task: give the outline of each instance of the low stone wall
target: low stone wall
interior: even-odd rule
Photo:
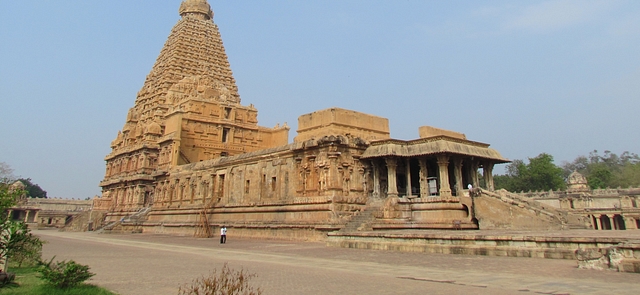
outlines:
[[[276,225],[261,225],[243,224],[225,225],[228,229],[227,234],[227,238],[235,238],[275,239],[286,240],[309,241],[326,241],[326,236],[328,231],[338,231],[339,227],[328,226],[306,225],[290,225],[286,224]],[[158,223],[146,222],[137,224],[124,222],[111,232],[132,233],[139,233],[162,234],[181,236],[194,236],[198,229],[196,223]],[[213,238],[219,238],[221,224],[211,225],[211,230],[213,234]]]
[[[580,249],[576,251],[576,254],[578,262],[578,267],[584,269],[607,270],[615,270],[621,272],[627,272],[640,273],[640,243],[624,243],[616,246],[602,248],[592,248]]]
[[[629,240],[624,238],[596,237],[570,237],[548,236],[523,236],[507,234],[503,235],[486,235],[480,231],[468,232],[461,233],[447,233],[401,232],[372,232],[338,233],[329,233],[327,239],[327,245],[335,247],[382,250],[390,250],[406,252],[418,252],[448,254],[459,254],[493,256],[522,257],[562,259],[577,259],[576,250],[592,248],[606,248],[618,246]],[[627,251],[625,255],[632,259],[640,258],[639,246]]]

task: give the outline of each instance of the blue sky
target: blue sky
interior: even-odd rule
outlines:
[[[417,139],[419,126],[428,125],[465,133],[470,140],[489,143],[509,159],[525,159],[545,152],[555,156],[557,165],[593,150],[640,153],[640,16],[640,1],[385,1],[367,0],[279,1],[210,0],[244,105],[253,104],[259,109],[259,125],[268,126],[286,122],[292,127],[290,142],[295,135],[298,115],[335,106],[389,118],[392,138]],[[86,198],[101,193],[98,184],[105,172],[104,158],[110,151],[109,144],[124,125],[126,115],[178,17],[179,0],[112,0],[0,1],[0,161],[11,165],[17,175],[31,178],[53,197]]]

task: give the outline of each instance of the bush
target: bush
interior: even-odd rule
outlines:
[[[40,262],[41,266],[37,271],[41,274],[41,278],[51,285],[57,288],[66,288],[73,287],[81,283],[94,276],[94,273],[89,272],[89,266],[78,264],[74,260],[66,261],[58,261],[52,264],[54,257],[47,263]]]
[[[20,268],[24,266],[29,267],[38,265],[42,258],[42,247],[45,242],[36,237],[29,233],[28,238],[24,239],[18,243],[10,254],[11,262],[15,264]]]
[[[215,268],[208,277],[203,277],[193,280],[191,285],[185,284],[179,288],[179,295],[259,295],[263,293],[259,288],[255,289],[249,285],[249,280],[257,275],[253,274],[250,274],[243,269],[236,271],[230,269],[226,263],[225,263],[219,274]]]

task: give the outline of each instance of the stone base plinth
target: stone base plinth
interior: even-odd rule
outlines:
[[[588,237],[571,236],[571,231],[550,234],[539,233],[541,234],[532,233],[525,235],[516,235],[508,233],[498,234],[479,231],[437,231],[433,232],[423,231],[394,231],[374,232],[329,233],[327,239],[327,245],[335,247],[382,250],[390,250],[406,252],[418,252],[448,254],[459,254],[493,256],[522,257],[578,260],[577,250],[594,249],[603,253],[615,248],[615,259],[609,259],[615,262],[615,270],[627,272],[640,272],[640,244],[630,242],[630,238],[594,236]]]

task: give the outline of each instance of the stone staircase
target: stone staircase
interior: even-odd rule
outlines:
[[[473,191],[477,217],[482,219],[481,215],[486,215],[481,212],[481,202],[485,202],[490,199],[492,203],[488,203],[489,207],[498,208],[500,202],[510,210],[506,211],[504,206],[497,214],[493,214],[493,217],[505,216],[518,217],[527,220],[525,223],[534,224],[537,220],[541,223],[545,223],[552,227],[556,227],[559,229],[587,229],[584,219],[580,216],[549,206],[543,204],[534,200],[504,190],[500,190],[493,192],[477,188]],[[514,229],[519,227],[514,224],[510,224]],[[487,220],[492,219],[488,213]],[[501,221],[506,222],[507,220]]]
[[[123,232],[123,225],[132,225],[134,226],[139,225],[146,220],[148,214],[151,210],[151,206],[142,208],[138,211],[130,216],[126,217],[122,220],[110,222],[110,223],[96,231],[98,233],[108,233]]]
[[[88,225],[90,219],[91,211],[86,211],[81,213],[71,216],[72,217],[65,221],[65,226],[59,230],[61,231],[70,232],[76,232],[87,231]]]
[[[137,212],[126,218],[125,218],[124,222],[127,223],[137,223],[146,220],[147,214],[151,211],[151,207],[149,206],[150,207],[145,207],[141,209]]]
[[[384,204],[382,200],[375,200],[367,203],[365,209],[361,211],[352,217],[349,221],[339,232],[345,233],[349,232],[364,231],[369,231],[373,230],[371,224],[375,219],[374,213],[380,211]]]
[[[100,233],[111,232],[111,230],[115,227],[120,224],[120,221],[113,221],[102,227],[96,230],[95,229],[95,233]]]

